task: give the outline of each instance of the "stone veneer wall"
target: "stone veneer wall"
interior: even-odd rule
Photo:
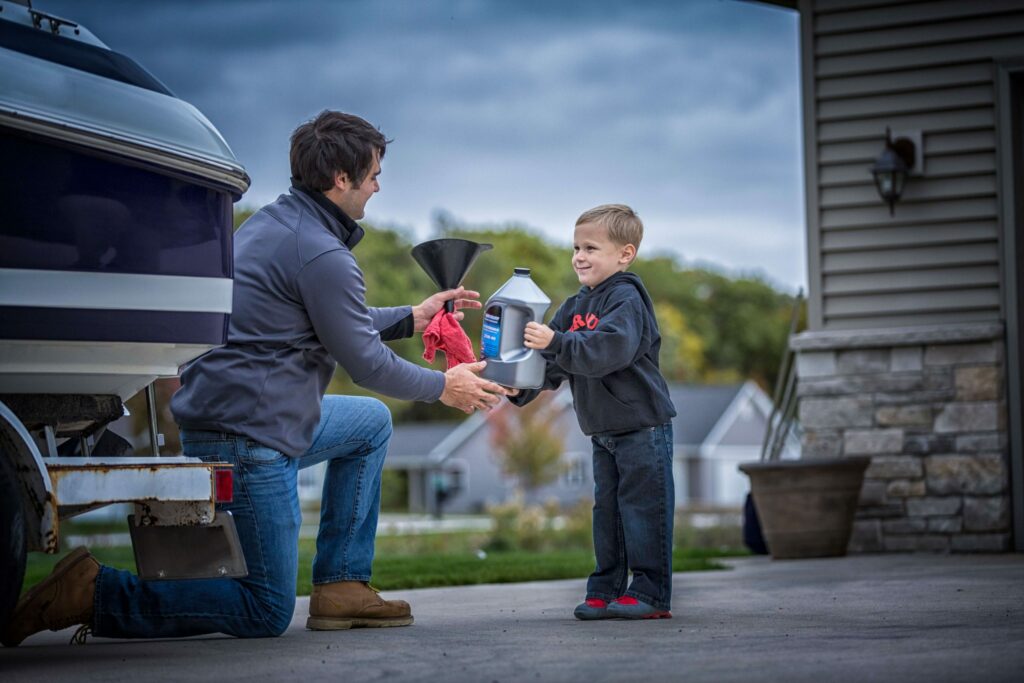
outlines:
[[[848,332],[806,332],[792,338],[791,345],[797,353],[799,416],[804,433],[803,458],[871,455],[849,552],[910,551],[967,552],[1007,551],[1010,546],[1010,506],[1005,391],[1004,332],[999,324],[973,324],[955,327],[930,327]]]

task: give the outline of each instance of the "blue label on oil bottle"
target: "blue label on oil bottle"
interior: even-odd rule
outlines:
[[[500,326],[500,320],[501,308],[492,306],[488,309],[483,318],[483,324],[481,340],[481,356],[484,358],[495,358],[499,356],[501,331]]]

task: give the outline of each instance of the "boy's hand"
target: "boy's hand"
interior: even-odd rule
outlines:
[[[526,325],[524,333],[524,345],[528,348],[542,350],[548,347],[553,339],[554,335],[554,331],[546,325],[534,322],[531,322]]]

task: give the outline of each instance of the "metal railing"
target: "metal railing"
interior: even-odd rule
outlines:
[[[804,300],[803,290],[801,287],[794,301],[790,324],[785,346],[783,350],[772,399],[773,405],[768,421],[768,425],[762,445],[760,457],[760,461],[775,461],[779,459],[784,445],[792,430],[798,405],[796,385],[795,354],[790,347],[789,340],[796,331]]]

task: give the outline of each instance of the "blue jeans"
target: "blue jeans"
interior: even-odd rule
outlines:
[[[674,489],[672,469],[672,425],[668,424],[621,434],[592,436],[595,503],[593,509],[593,526],[596,566],[587,583],[587,598],[599,598],[608,602],[626,594],[665,611],[671,608]],[[632,571],[632,581],[627,585],[628,571]]]
[[[245,579],[215,579],[143,581],[129,572],[102,566],[97,580],[92,629],[97,636],[126,638],[179,637],[218,632],[241,637],[279,636],[288,627],[295,609],[299,535],[301,516],[297,490],[297,470],[327,461],[316,553],[313,564],[313,584],[370,579],[379,506],[382,467],[392,429],[390,412],[379,400],[363,397],[325,396],[321,416],[311,448],[299,458],[290,457],[245,437],[217,432],[182,430],[184,454],[208,461],[224,461],[234,465],[234,500],[219,507],[233,514],[249,573]]]

